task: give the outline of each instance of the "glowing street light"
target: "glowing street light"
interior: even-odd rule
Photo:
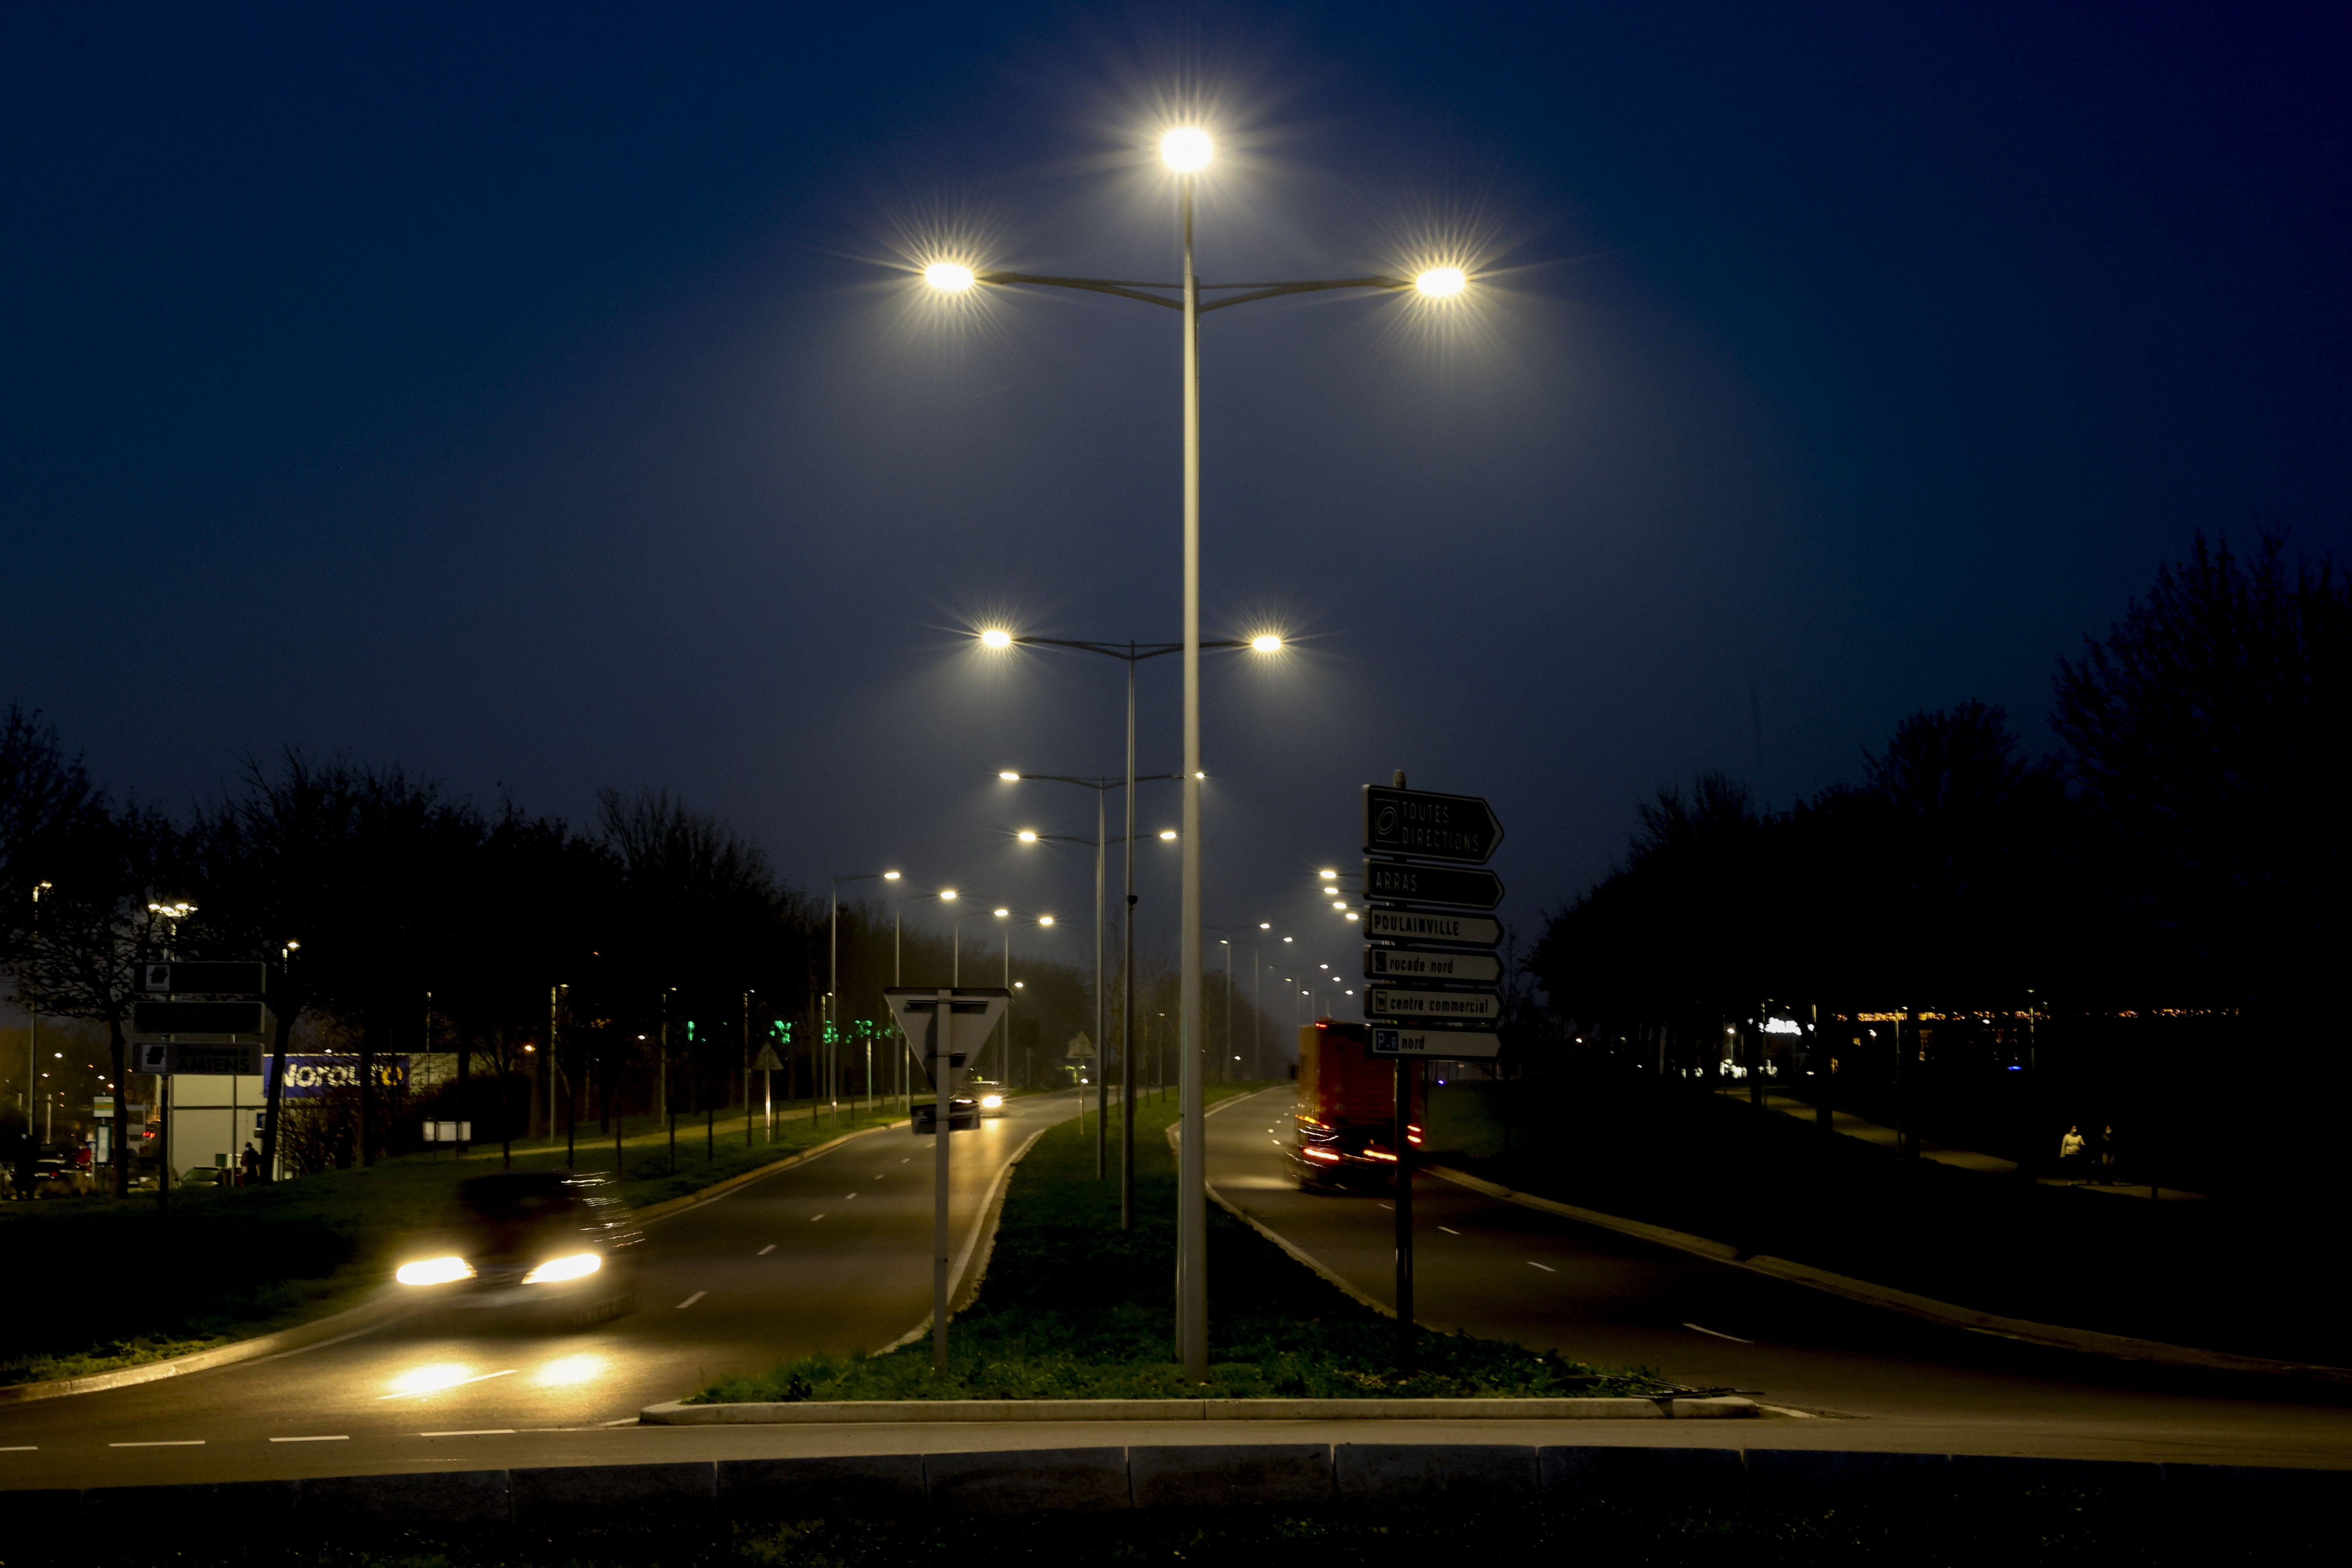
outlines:
[[[1023,829],[1018,832],[1016,836],[1019,841],[1025,844],[1033,844],[1039,841],[1039,834],[1034,829]]]
[[[1161,841],[1175,841],[1179,837],[1178,830],[1171,828],[1160,830],[1158,836]]]
[[[1281,651],[1285,644],[1281,637],[1272,634],[1263,634],[1250,638],[1250,646],[1255,652],[1267,653]]]
[[[1425,298],[1450,298],[1462,294],[1468,286],[1468,277],[1463,268],[1452,267],[1443,267],[1422,271],[1412,279],[1413,288]]]
[[[980,640],[983,647],[994,650],[1005,649],[1012,646],[1013,639],[1010,633],[1001,628],[988,628],[980,633]]]
[[[931,287],[943,292],[959,293],[970,290],[979,279],[971,268],[951,263],[940,262],[929,265],[923,270],[924,280]]]
[[[1170,169],[1181,174],[1196,173],[1208,165],[1213,155],[1213,142],[1207,132],[1195,128],[1181,128],[1169,131],[1161,139],[1160,149],[1162,160]]]

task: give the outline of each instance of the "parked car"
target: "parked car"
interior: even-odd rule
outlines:
[[[189,1168],[181,1177],[178,1184],[184,1187],[217,1187],[228,1184],[229,1172],[220,1167],[207,1165]]]
[[[394,1277],[399,1285],[446,1317],[481,1321],[486,1314],[526,1323],[583,1326],[634,1311],[638,1246],[645,1238],[613,1179],[607,1174],[562,1170],[499,1173],[464,1182],[436,1226],[404,1247]]]

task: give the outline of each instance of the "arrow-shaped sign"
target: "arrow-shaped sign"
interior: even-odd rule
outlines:
[[[1367,978],[1460,984],[1490,984],[1501,979],[1501,961],[1494,954],[1367,946],[1364,952],[1364,973]]]
[[[1408,990],[1376,986],[1368,989],[1365,1008],[1366,1016],[1425,1021],[1446,1020],[1467,1022],[1490,1022],[1499,1018],[1501,1006],[1498,995],[1491,991]]]
[[[1370,1031],[1370,1051],[1376,1055],[1463,1059],[1490,1059],[1499,1055],[1501,1040],[1496,1033],[1485,1031],[1375,1026]]]
[[[1475,865],[1486,863],[1504,838],[1503,827],[1485,799],[1368,784],[1363,787],[1363,849],[1366,854],[1393,855]]]
[[[1502,934],[1500,922],[1489,917],[1434,912],[1372,909],[1363,911],[1362,923],[1366,936],[1419,943],[1432,942],[1490,947],[1499,944]]]
[[[1366,860],[1363,864],[1363,894],[1369,901],[1434,904],[1485,910],[1496,908],[1501,901],[1505,889],[1498,876],[1488,870],[1408,865],[1391,861]]]

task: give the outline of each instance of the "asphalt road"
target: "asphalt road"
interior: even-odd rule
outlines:
[[[1760,1391],[1765,1402],[1858,1432],[1838,1417],[1974,1442],[1969,1452],[2041,1451],[2062,1440],[2074,1451],[2144,1458],[2233,1456],[2242,1462],[2352,1466],[2352,1393],[2276,1379],[2160,1367],[2057,1350],[1929,1323],[1479,1194],[1425,1175],[1414,1184],[1416,1319],[1429,1328],[1511,1341],[1605,1366],[1646,1366],[1690,1385]],[[1280,1152],[1292,1091],[1286,1086],[1220,1106],[1206,1121],[1210,1178],[1221,1195],[1380,1302],[1393,1305],[1394,1212],[1385,1197],[1310,1195],[1298,1191]]]
[[[648,1226],[637,1312],[590,1330],[554,1333],[494,1329],[455,1333],[396,1324],[307,1350],[155,1383],[0,1408],[0,1488],[100,1485],[546,1462],[529,1458],[558,1434],[633,1423],[643,1405],[678,1397],[719,1373],[761,1371],[793,1354],[878,1350],[916,1328],[930,1312],[933,1188],[932,1142],[898,1128],[856,1136],[824,1154]],[[974,1235],[992,1189],[1015,1152],[1042,1128],[1076,1113],[1076,1096],[1066,1093],[1013,1100],[1006,1115],[955,1136],[951,1216],[958,1248]],[[526,1458],[478,1458],[471,1452],[491,1439]]]

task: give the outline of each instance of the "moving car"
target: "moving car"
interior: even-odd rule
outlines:
[[[1004,1114],[1010,1093],[1008,1086],[984,1079],[974,1079],[968,1086],[971,1096],[977,1100],[980,1115],[983,1118],[1002,1118]]]
[[[973,1099],[960,1094],[950,1101],[950,1131],[976,1130],[981,1119],[980,1104]],[[936,1133],[937,1110],[935,1101],[917,1103],[911,1107],[911,1131],[918,1135],[931,1135]]]
[[[437,1226],[405,1247],[394,1277],[403,1289],[442,1314],[480,1321],[479,1313],[533,1323],[583,1326],[634,1310],[638,1247],[645,1238],[609,1174],[558,1170],[498,1173],[463,1182]]]

